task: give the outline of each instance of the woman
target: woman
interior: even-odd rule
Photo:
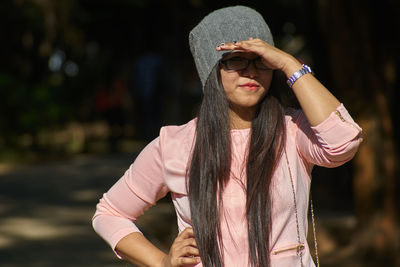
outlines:
[[[361,140],[361,129],[352,119],[342,104],[312,75],[309,67],[301,64],[292,56],[274,47],[270,31],[261,15],[254,10],[243,6],[235,6],[214,11],[204,18],[190,33],[189,43],[203,87],[204,96],[198,117],[184,125],[163,127],[158,138],[151,142],[141,153],[126,173],[100,200],[93,222],[94,228],[120,256],[140,266],[315,266],[306,241],[307,229],[307,214],[312,166],[317,165],[329,167],[339,166],[353,157]],[[167,255],[159,250],[144,237],[134,224],[136,218],[170,191],[177,214],[179,233]],[[288,83],[296,96],[302,110],[284,109],[274,94],[271,82],[276,70],[282,71],[288,78]]]

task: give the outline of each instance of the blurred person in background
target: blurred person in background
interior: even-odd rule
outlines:
[[[314,165],[336,167],[352,159],[362,139],[361,129],[353,120],[341,102],[326,89],[312,74],[310,68],[274,46],[272,35],[262,16],[255,10],[241,5],[217,10],[209,14],[190,32],[189,43],[201,82],[204,95],[198,116],[184,125],[162,127],[159,136],[146,146],[125,174],[101,199],[93,219],[93,226],[97,233],[105,239],[120,257],[140,266],[315,266],[307,242],[307,218],[311,180],[311,171]],[[164,253],[147,240],[136,226],[135,221],[147,209],[170,192],[177,215],[179,233],[168,252]],[[278,72],[285,73],[287,83],[296,96],[301,109],[285,108],[280,100],[281,86],[277,86],[275,79]]]
[[[110,130],[108,137],[109,149],[111,152],[115,152],[119,150],[118,143],[123,136],[124,126],[126,122],[126,98],[128,94],[128,89],[127,82],[121,74],[117,73],[100,81],[96,89],[95,100],[95,112],[104,118],[108,125]]]
[[[156,137],[161,123],[162,100],[160,96],[166,83],[163,75],[166,67],[163,56],[154,49],[149,49],[139,56],[135,62],[132,80],[130,86],[130,90],[135,107],[135,123],[138,138],[150,141]]]

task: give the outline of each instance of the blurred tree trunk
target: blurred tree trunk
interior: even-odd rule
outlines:
[[[397,153],[394,135],[393,122],[391,111],[395,109],[394,88],[398,73],[395,59],[389,56],[397,53],[390,36],[385,36],[386,27],[393,27],[393,31],[398,31],[398,21],[392,12],[398,12],[399,4],[394,1],[386,3],[386,5],[397,11],[388,12],[383,20],[390,23],[393,19],[393,24],[381,22],[382,18],[377,17],[378,10],[385,7],[385,1],[381,2],[376,6],[370,2],[339,0],[307,0],[306,5],[310,7],[309,14],[314,17],[314,33],[321,36],[329,58],[319,59],[330,63],[330,73],[332,81],[330,89],[341,99],[363,129],[364,140],[354,160],[354,186],[356,214],[358,225],[353,242],[342,256],[347,257],[380,261],[384,266],[400,266],[399,255],[399,236],[396,205],[396,195]],[[341,263],[337,253],[334,257]]]

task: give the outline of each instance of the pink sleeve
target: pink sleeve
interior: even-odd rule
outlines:
[[[342,104],[335,110],[337,111],[331,113],[329,117],[317,126],[311,127],[308,122],[304,114],[301,112],[296,121],[297,128],[296,142],[299,152],[306,162],[317,165],[327,167],[334,167],[339,166],[352,159],[355,154],[362,139],[362,129],[356,124]]]
[[[110,189],[97,204],[96,211],[93,218],[93,226],[96,232],[114,249],[117,244],[122,238],[131,233],[140,231],[135,224],[137,218],[146,210],[158,200],[167,194],[168,189],[164,181],[159,138],[157,138],[144,148],[135,161],[125,173]]]

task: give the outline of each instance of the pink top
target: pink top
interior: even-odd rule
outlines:
[[[188,199],[185,183],[185,174],[195,135],[196,120],[195,119],[182,126],[168,126],[161,129],[160,136],[146,146],[120,180],[101,198],[92,222],[95,231],[107,241],[113,249],[122,238],[131,233],[140,231],[134,223],[139,216],[158,200],[170,192],[176,212],[179,232],[192,225]],[[354,122],[342,104],[326,120],[314,127],[310,127],[303,113],[297,110],[289,109],[286,116],[287,137],[286,144],[286,151],[295,188],[301,242],[305,244],[303,255],[304,266],[315,266],[310,254],[306,239],[307,233],[307,217],[312,166],[317,165],[328,167],[336,167],[348,161],[354,156],[361,141],[361,128]],[[226,266],[248,266],[248,243],[245,211],[246,195],[244,187],[246,176],[244,162],[250,129],[231,130],[232,152],[231,178],[223,194],[224,211],[221,226],[224,249],[224,261]],[[272,226],[270,242],[271,266],[299,266],[300,260],[294,249],[276,253],[280,250],[297,245],[297,230],[292,188],[285,156],[283,156],[279,163],[272,180]]]

